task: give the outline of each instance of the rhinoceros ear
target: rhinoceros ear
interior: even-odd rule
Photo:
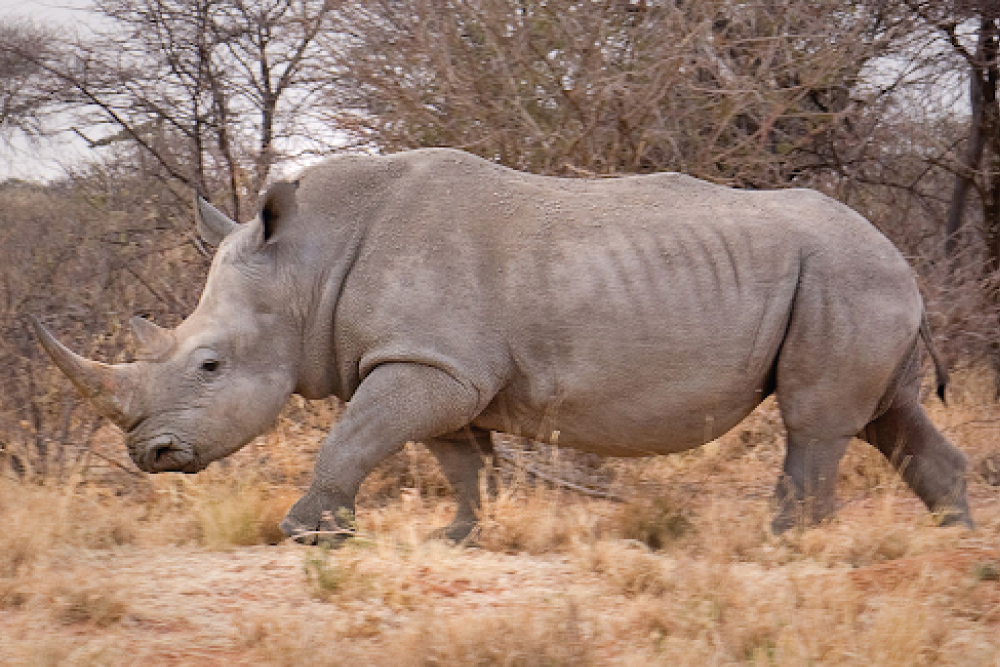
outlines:
[[[275,234],[283,223],[295,215],[297,211],[297,201],[296,192],[299,186],[299,181],[290,182],[284,181],[275,184],[269,188],[264,197],[260,212],[260,217],[262,222],[264,241],[270,240]]]
[[[201,195],[196,193],[195,198],[196,225],[199,235],[208,243],[213,246],[218,246],[226,236],[239,225],[229,218],[205,200]]]

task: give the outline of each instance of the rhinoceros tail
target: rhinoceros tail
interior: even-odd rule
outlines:
[[[934,345],[932,340],[929,322],[925,310],[921,317],[921,321],[919,332],[922,339],[932,360],[935,369],[936,383],[936,392],[942,403],[946,403],[945,393],[947,385],[949,381],[949,374],[947,368],[941,359]]]

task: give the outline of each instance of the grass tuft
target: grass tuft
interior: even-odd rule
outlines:
[[[55,620],[65,625],[90,624],[103,628],[119,622],[125,617],[129,609],[128,604],[118,590],[108,588],[107,584],[88,584],[80,585],[75,582],[58,586],[52,593],[52,609]]]
[[[1000,581],[1000,563],[991,561],[989,562],[977,563],[973,568],[972,575],[978,581]]]
[[[641,542],[654,550],[664,549],[695,530],[695,525],[689,517],[687,512],[666,497],[658,497],[650,501],[640,501],[629,503],[622,512],[621,532],[623,537]]]
[[[478,667],[585,667],[600,664],[599,643],[587,630],[578,604],[571,601],[563,604],[541,605],[522,605],[510,610],[478,614],[474,623],[465,618],[430,615],[392,640],[393,654],[381,664],[403,667],[465,667],[471,665]]]
[[[307,557],[304,564],[304,570],[309,589],[313,598],[325,602],[335,599],[363,599],[374,593],[374,575],[361,571],[360,564],[363,554],[358,554],[356,547],[347,546],[333,553],[329,548],[320,547],[312,551]]]

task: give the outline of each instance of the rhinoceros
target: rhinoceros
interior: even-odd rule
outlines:
[[[627,457],[672,453],[696,447],[730,430],[774,392],[787,430],[787,451],[776,492],[775,531],[823,519],[834,511],[838,464],[852,436],[865,439],[885,455],[941,523],[972,525],[965,489],[966,457],[933,426],[920,403],[920,337],[932,354],[942,390],[947,376],[932,346],[921,296],[906,260],[874,226],[850,208],[812,190],[747,191],[731,189],[672,172],[596,180],[529,175],[451,149],[426,149],[383,156],[336,156],[303,171],[298,180],[270,186],[253,221],[238,225],[199,197],[196,207],[198,231],[217,248],[197,309],[173,331],[133,318],[139,349],[134,363],[107,365],[78,356],[37,325],[43,347],[95,408],[122,428],[131,458],[144,472],[195,472],[239,449],[270,426],[292,393],[314,400],[334,395],[348,404],[319,451],[313,484],[280,524],[288,536],[335,530],[341,509],[353,510],[357,488],[374,467],[409,441],[423,442],[436,457],[459,502],[446,536],[464,539],[478,520],[480,472],[492,451],[491,432],[514,433],[606,456]]]

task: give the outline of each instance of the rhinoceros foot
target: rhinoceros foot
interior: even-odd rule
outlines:
[[[473,545],[476,543],[477,533],[473,532],[477,525],[476,521],[456,521],[449,525],[435,531],[431,534],[431,539],[435,539],[453,542],[456,544]]]
[[[975,529],[975,525],[971,517],[969,510],[967,506],[954,507],[947,508],[935,511],[937,525],[941,527],[964,527],[970,529]]]
[[[324,490],[310,489],[291,509],[279,525],[279,529],[287,536],[302,544],[321,544],[325,546],[337,547],[357,533],[354,519],[353,502],[341,494]]]

